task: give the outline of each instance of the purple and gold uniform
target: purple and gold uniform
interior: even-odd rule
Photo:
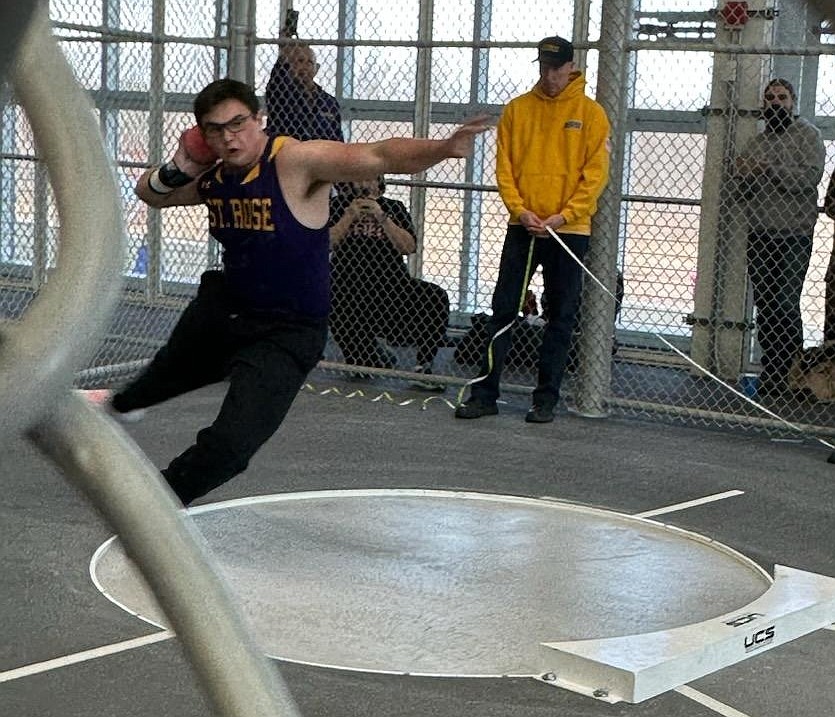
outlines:
[[[292,214],[280,190],[274,158],[287,138],[275,137],[269,140],[259,162],[244,174],[224,171],[220,165],[201,176],[198,182],[198,191],[208,208],[209,232],[223,247],[224,275],[231,299],[244,311],[286,314],[317,319],[326,317],[329,309],[329,242],[327,225],[313,230],[300,223]]]
[[[285,139],[269,138],[259,162],[249,170],[234,173],[215,167],[197,179],[197,190],[208,208],[210,233],[224,247],[223,269],[203,272],[197,294],[185,309],[167,341],[136,380],[113,396],[112,406],[119,413],[150,406],[199,387],[228,378],[229,387],[216,420],[198,433],[195,443],[171,461],[161,473],[185,506],[245,470],[253,454],[276,432],[309,373],[321,358],[326,343],[329,302],[328,228],[306,228],[294,218],[280,190],[274,159]]]

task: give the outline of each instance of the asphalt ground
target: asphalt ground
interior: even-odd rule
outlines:
[[[448,402],[379,382],[341,382],[331,374],[313,374],[277,435],[256,456],[246,473],[213,492],[199,503],[287,492],[369,488],[449,489],[559,499],[631,515],[734,491],[742,493],[665,513],[663,522],[702,534],[741,552],[771,573],[775,563],[835,577],[835,467],[825,462],[827,451],[819,445],[770,440],[762,435],[693,428],[669,423],[622,418],[586,419],[562,411],[552,425],[525,424],[526,396],[510,395],[497,416],[471,421],[455,420]],[[4,456],[0,473],[3,578],[0,593],[0,714],[28,717],[204,716],[211,712],[176,639],[153,641],[157,629],[118,608],[99,592],[88,575],[92,553],[113,534],[92,506],[23,438]],[[526,678],[428,678],[344,671],[276,662],[303,715],[485,717],[636,715],[642,717],[822,717],[835,713],[835,632],[824,629],[637,705],[605,703]],[[155,407],[144,421],[125,429],[160,467],[182,450],[216,412],[224,386],[219,384]],[[117,647],[139,637],[132,650]]]

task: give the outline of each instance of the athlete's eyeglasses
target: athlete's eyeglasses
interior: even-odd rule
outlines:
[[[239,115],[224,123],[220,123],[206,122],[202,128],[205,136],[211,138],[222,138],[227,130],[233,134],[237,134],[243,130],[247,121],[255,116],[253,113],[248,115]]]

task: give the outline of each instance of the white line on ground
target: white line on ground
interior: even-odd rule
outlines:
[[[675,688],[675,691],[725,717],[748,717],[750,716],[692,688],[686,685]]]
[[[744,494],[744,491],[738,490],[731,490],[721,493],[719,493],[688,501],[635,514],[634,517],[646,518],[669,513],[693,507]]]
[[[162,631],[142,637],[96,648],[46,661],[32,664],[6,671],[0,673],[0,683],[6,682],[37,674],[102,657],[111,655],[163,641],[175,637],[174,633],[170,631]]]

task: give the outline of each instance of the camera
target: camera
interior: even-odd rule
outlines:
[[[299,14],[298,10],[288,9],[286,14],[284,26],[282,34],[286,36],[297,36],[297,30]]]

